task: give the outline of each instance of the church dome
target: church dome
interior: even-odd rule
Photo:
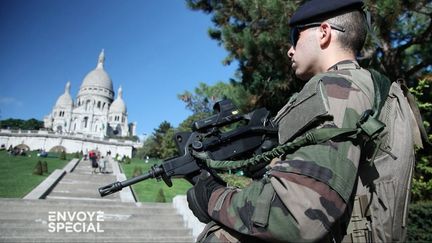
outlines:
[[[104,55],[104,51],[103,49],[99,56],[97,67],[86,75],[81,85],[81,89],[92,87],[93,88],[101,88],[113,91],[113,87],[112,80],[104,69],[104,62],[105,58]]]
[[[110,113],[120,113],[125,114],[127,111],[125,103],[123,99],[122,98],[122,88],[120,87],[118,91],[118,96],[111,105],[110,108]]]
[[[112,91],[113,90],[113,86],[112,81],[108,74],[107,74],[103,68],[96,68],[87,74],[84,79],[82,83],[81,88],[88,87],[95,87],[107,89]]]
[[[56,102],[55,107],[61,107],[66,108],[71,107],[73,106],[73,102],[72,98],[70,94],[70,82],[67,82],[65,89],[64,95],[63,93],[59,98],[58,98]]]

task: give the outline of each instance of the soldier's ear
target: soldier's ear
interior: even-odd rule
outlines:
[[[328,47],[332,39],[332,30],[330,24],[326,22],[324,22],[319,26],[318,31],[319,42],[322,49]]]

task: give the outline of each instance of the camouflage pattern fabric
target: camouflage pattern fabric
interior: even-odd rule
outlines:
[[[257,238],[244,235],[233,230],[223,226],[213,221],[207,224],[202,233],[198,236],[197,241],[198,242],[202,243],[219,242],[240,242],[255,243],[262,242],[261,240]]]
[[[355,186],[361,151],[357,141],[345,141],[331,141],[321,144],[306,146],[299,149],[293,153],[282,156],[282,160],[276,163],[263,179],[253,182],[247,187],[241,190],[230,188],[220,188],[213,193],[210,199],[208,213],[218,223],[244,235],[256,237],[260,240],[274,242],[306,242],[337,238],[332,228],[345,211],[350,202],[350,198]],[[276,118],[279,123],[280,142],[284,143],[290,141],[307,131],[324,127],[355,128],[361,114],[373,106],[373,85],[370,73],[351,62],[342,62],[329,71],[312,78],[294,100],[284,107]],[[300,131],[296,133],[282,133],[294,127]],[[295,116],[295,125],[289,120]]]

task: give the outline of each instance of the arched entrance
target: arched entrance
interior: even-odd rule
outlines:
[[[57,153],[66,152],[66,148],[64,146],[58,145],[53,147],[48,151],[52,153]]]
[[[30,151],[30,147],[28,145],[24,144],[20,144],[14,147],[14,151],[15,149],[18,150],[24,150],[26,152]]]

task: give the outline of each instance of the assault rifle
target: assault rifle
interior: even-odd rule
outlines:
[[[213,108],[215,114],[207,118],[197,121],[192,124],[192,132],[179,132],[174,135],[175,142],[180,155],[175,157],[164,160],[161,164],[155,165],[145,174],[123,181],[110,184],[99,188],[99,192],[102,197],[119,191],[123,188],[144,180],[152,178],[159,180],[162,179],[170,188],[172,184],[171,178],[184,178],[192,184],[195,184],[202,169],[209,171],[216,179],[225,184],[221,178],[217,176],[217,172],[192,156],[192,150],[199,152],[206,151],[210,159],[217,160],[234,160],[253,156],[271,149],[277,144],[277,128],[268,120],[269,112],[266,108],[257,109],[247,114],[239,114],[238,110],[230,100],[223,100],[216,103]],[[237,122],[242,122],[247,124],[224,132],[228,126]]]

